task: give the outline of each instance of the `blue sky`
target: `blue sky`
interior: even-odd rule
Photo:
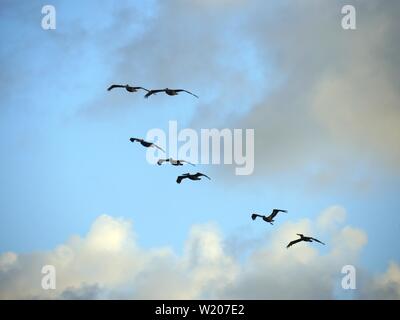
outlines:
[[[272,30],[268,22],[263,26],[262,13],[274,11],[278,14],[271,21],[288,12],[288,16],[303,14],[303,10],[286,9],[271,3],[246,6],[245,10],[241,1],[210,3],[172,1],[174,11],[157,1],[105,2],[87,1],[80,5],[65,1],[51,1],[57,11],[57,29],[45,31],[41,27],[41,1],[5,1],[0,6],[0,30],[2,41],[0,55],[2,87],[0,91],[1,203],[0,252],[24,253],[51,250],[74,234],[84,236],[95,219],[102,214],[132,219],[139,244],[144,248],[170,246],[179,253],[192,225],[214,221],[225,236],[241,234],[255,238],[263,236],[269,226],[251,221],[250,216],[253,211],[266,213],[274,207],[286,209],[290,212],[279,217],[279,224],[307,218],[313,220],[325,209],[338,204],[347,210],[347,223],[366,232],[368,241],[361,254],[362,265],[371,272],[383,272],[390,261],[400,262],[397,240],[400,225],[398,192],[400,185],[397,148],[389,143],[399,133],[395,128],[390,137],[365,138],[364,132],[375,132],[368,129],[369,121],[360,116],[359,127],[346,133],[325,118],[316,126],[328,128],[314,135],[307,132],[310,120],[289,111],[292,106],[283,104],[281,109],[291,120],[278,126],[281,117],[276,117],[277,130],[273,133],[279,137],[289,130],[297,130],[296,137],[304,137],[305,152],[288,153],[284,149],[282,158],[276,157],[280,147],[270,147],[263,122],[261,111],[287,87],[287,95],[297,95],[301,81],[293,80],[301,74],[301,64],[294,68],[287,52],[296,47],[296,34],[284,41],[289,22]],[[193,169],[168,166],[151,166],[145,160],[145,148],[129,142],[129,137],[143,137],[153,128],[167,129],[169,120],[177,120],[180,128],[255,128],[256,142],[255,173],[249,177],[236,177],[229,166],[200,165],[194,170],[208,173],[212,179],[194,183],[175,184],[176,176]],[[199,101],[188,95],[173,97],[159,95],[146,100],[139,94],[105,90],[112,82],[150,87],[184,87],[200,96]],[[321,59],[324,63],[322,80],[337,72],[345,59],[332,63],[331,69],[325,51]],[[315,88],[308,85],[320,69],[318,56],[310,67],[310,79],[304,81],[304,89],[319,97]],[[337,39],[342,30],[329,26],[318,31],[324,39]],[[359,29],[351,37],[363,36],[369,26],[361,14]],[[396,121],[399,103],[395,95],[393,106],[392,121]],[[377,127],[385,127],[384,118],[377,117]],[[374,11],[367,6],[359,11],[369,15]],[[355,38],[354,42],[364,50],[365,42]],[[317,182],[328,171],[328,182]],[[326,9],[340,10],[340,2]],[[381,16],[391,15],[381,5]],[[327,15],[340,18],[338,10]],[[269,36],[262,43],[263,31]],[[387,69],[380,69],[385,79]],[[311,59],[303,57],[306,66]],[[384,85],[377,90],[390,90]],[[381,47],[372,40],[371,46]]]

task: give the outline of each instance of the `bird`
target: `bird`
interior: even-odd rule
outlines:
[[[164,152],[165,154],[165,152],[162,148],[151,142],[148,142],[142,139],[136,138],[130,138],[131,143],[138,142],[143,146],[147,148],[152,147],[154,147]]]
[[[168,95],[171,96],[175,96],[179,94],[179,92],[185,92],[189,94],[195,96],[193,97],[199,98],[198,96],[184,89],[174,89],[164,88],[166,89],[161,89],[149,90],[145,96],[143,97],[147,98],[154,94],[156,94],[160,92],[164,92]]]
[[[180,184],[182,180],[187,178],[191,180],[201,180],[202,175],[210,180],[211,180],[208,176],[199,172],[198,172],[195,174],[186,173],[179,176],[178,176],[176,181],[179,185]]]
[[[159,159],[157,162],[158,165],[162,165],[165,162],[169,162],[174,166],[181,166],[185,163],[187,163],[193,166],[195,166],[194,164],[184,160],[176,160],[172,158],[167,158],[169,159]]]
[[[302,234],[296,234],[301,237],[300,238],[292,241],[287,245],[287,249],[288,248],[297,243],[303,241],[307,242],[311,242],[315,241],[324,245],[326,244],[317,239],[312,237],[305,236]]]
[[[257,217],[262,217],[262,219],[266,222],[271,223],[269,224],[273,225],[274,220],[273,220],[276,215],[280,212],[287,212],[287,210],[275,209],[274,208],[272,212],[269,216],[261,215],[253,213],[251,217],[254,221]]]
[[[136,92],[140,89],[144,90],[148,92],[149,92],[149,90],[145,88],[139,86],[135,87],[128,85],[129,84],[123,85],[118,85],[114,84],[107,88],[109,89],[106,90],[110,91],[115,88],[124,88],[129,92],[134,93],[132,92]]]

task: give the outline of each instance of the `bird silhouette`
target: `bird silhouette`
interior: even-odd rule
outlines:
[[[305,236],[302,234],[296,234],[301,237],[300,238],[292,241],[287,245],[287,249],[288,248],[297,243],[303,241],[308,242],[312,242],[314,241],[322,244],[324,245],[326,244],[317,239],[312,237]]]
[[[158,165],[162,165],[164,162],[168,162],[172,164],[170,165],[177,166],[181,166],[185,163],[187,163],[193,166],[195,166],[194,164],[184,160],[176,160],[172,158],[167,158],[169,159],[159,159],[157,162]]]
[[[261,215],[253,213],[251,217],[254,221],[257,217],[261,217],[265,222],[271,223],[269,224],[273,225],[274,219],[275,216],[280,212],[287,212],[287,210],[275,209],[274,208],[272,212],[269,216],[263,215]]]
[[[134,87],[127,84],[125,85],[120,85],[114,84],[107,88],[109,89],[106,90],[110,91],[115,88],[125,88],[126,90],[127,91],[132,93],[136,92],[141,89],[142,90],[149,92],[149,90],[145,88],[138,86]]]
[[[147,148],[152,147],[154,147],[164,152],[165,152],[162,148],[153,143],[145,141],[145,140],[137,138],[130,138],[131,143],[138,142],[143,146]]]
[[[189,94],[194,96],[194,97],[198,98],[198,96],[184,89],[172,89],[167,88],[163,89],[149,90],[147,93],[144,97],[147,98],[154,94],[161,93],[159,92],[164,92],[168,95],[171,96],[175,96],[179,94],[179,92],[185,92]]]
[[[178,176],[176,181],[179,185],[180,184],[182,180],[188,178],[186,179],[195,180],[201,180],[201,176],[202,178],[203,176],[211,180],[208,176],[199,172],[195,173],[197,174],[192,174],[188,173]]]

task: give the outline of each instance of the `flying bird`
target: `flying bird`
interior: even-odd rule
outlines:
[[[172,158],[167,158],[169,159],[159,159],[157,162],[158,165],[162,165],[165,162],[169,162],[174,166],[181,166],[185,163],[187,163],[193,166],[195,166],[194,164],[184,160],[176,160]]]
[[[252,214],[251,218],[254,220],[258,217],[260,217],[266,222],[271,223],[269,224],[273,225],[274,219],[275,216],[280,212],[287,212],[287,210],[275,209],[273,209],[272,213],[268,216],[256,214]]]
[[[311,242],[315,241],[324,245],[326,244],[324,243],[319,240],[318,239],[306,236],[305,236],[302,234],[296,234],[301,237],[300,238],[292,241],[287,245],[287,249],[288,248],[297,243],[303,241],[307,242]]]
[[[176,181],[179,185],[180,184],[182,180],[187,178],[191,180],[201,180],[202,175],[210,180],[211,180],[208,176],[199,172],[195,173],[197,174],[192,174],[188,173],[178,176]]]
[[[145,140],[137,138],[130,138],[131,143],[138,142],[143,146],[147,148],[152,147],[154,147],[164,152],[165,152],[162,148],[153,143],[145,141]]]
[[[167,88],[163,89],[149,90],[145,96],[143,97],[147,98],[154,94],[161,93],[159,92],[164,92],[168,95],[171,96],[175,96],[179,94],[179,92],[185,92],[189,94],[195,96],[193,97],[199,98],[198,96],[184,89],[172,89]]]
[[[149,92],[149,90],[145,88],[139,86],[135,87],[131,86],[127,84],[128,85],[119,85],[113,84],[106,90],[110,91],[115,88],[124,88],[129,92],[134,93],[132,92],[136,92],[141,89],[141,90],[145,90],[145,91]]]

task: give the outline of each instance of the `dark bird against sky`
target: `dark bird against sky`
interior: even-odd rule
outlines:
[[[324,243],[317,239],[312,237],[305,236],[302,234],[296,234],[301,237],[300,238],[292,241],[287,245],[287,249],[288,248],[297,243],[303,241],[308,242],[312,242],[314,241],[322,244],[325,245]]]
[[[194,96],[194,97],[198,98],[198,96],[184,89],[172,89],[166,88],[164,89],[159,89],[147,91],[149,92],[143,97],[147,98],[152,95],[160,92],[164,92],[168,95],[171,96],[175,96],[179,94],[179,92],[185,92],[189,94]]]
[[[287,212],[287,210],[275,209],[274,208],[272,212],[269,216],[256,214],[252,214],[251,218],[254,220],[258,217],[261,217],[264,221],[269,223],[273,225],[274,219],[275,216],[280,212]]]
[[[137,92],[139,90],[143,90],[149,92],[149,90],[145,88],[138,86],[134,87],[127,84],[128,85],[119,85],[113,84],[106,90],[110,91],[115,88],[124,88],[129,92],[134,93],[132,92]]]
[[[162,148],[153,143],[145,141],[145,140],[137,138],[130,138],[131,143],[138,142],[143,146],[147,148],[152,147],[158,148],[160,150],[164,152],[165,152]]]
[[[170,165],[177,166],[181,166],[185,163],[189,164],[193,166],[195,166],[195,165],[187,161],[183,160],[176,160],[172,158],[167,158],[169,159],[159,159],[157,162],[158,165],[162,165],[164,162],[168,162],[172,164]]]
[[[199,172],[195,173],[197,174],[192,174],[188,173],[178,176],[176,181],[179,185],[180,184],[182,180],[188,178],[188,179],[196,181],[197,180],[201,180],[201,176],[202,178],[203,176],[211,180],[208,176]]]

